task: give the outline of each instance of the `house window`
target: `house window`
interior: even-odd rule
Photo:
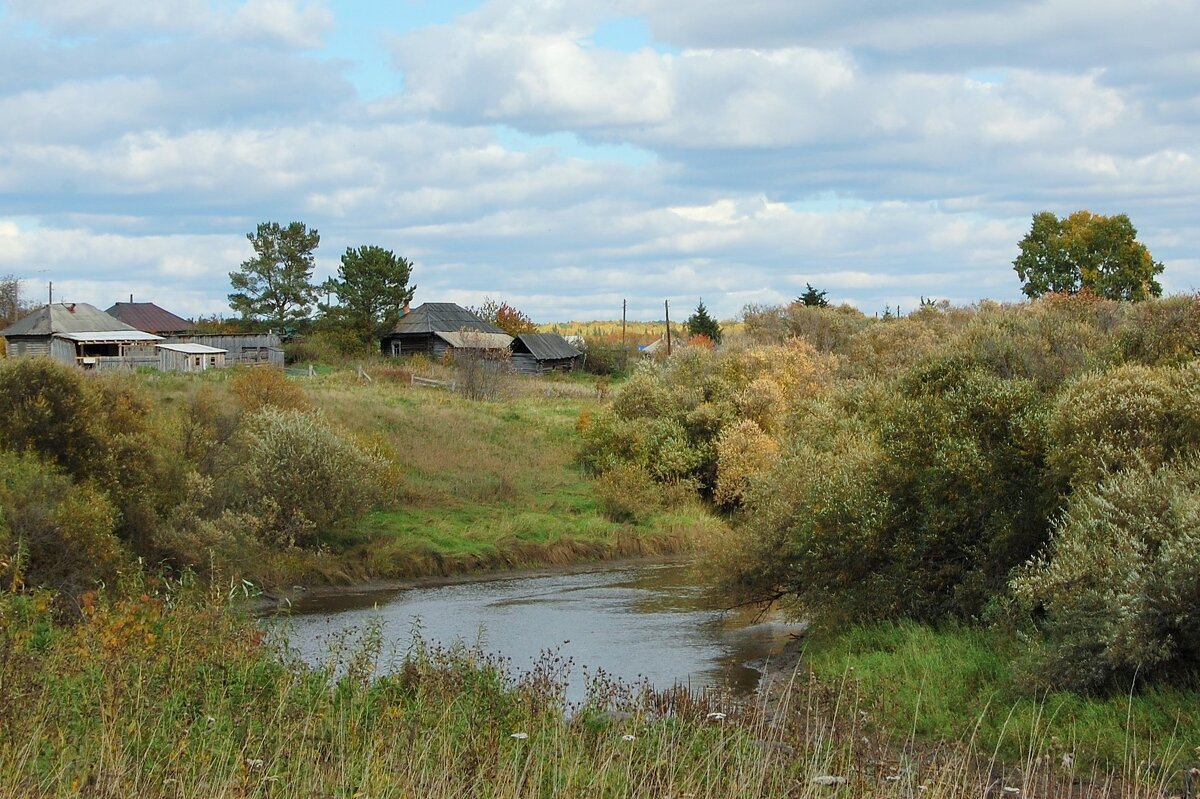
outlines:
[[[196,356],[194,360],[194,366],[198,368],[201,367],[201,362],[202,360],[200,356]]]
[[[401,350],[402,346],[400,340],[393,340],[391,343],[391,355],[401,355]]]

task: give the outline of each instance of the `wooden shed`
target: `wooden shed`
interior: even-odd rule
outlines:
[[[179,344],[195,344],[226,351],[226,363],[230,365],[267,366],[283,368],[285,357],[280,338],[276,333],[266,333],[236,334],[204,334],[174,335],[167,337],[166,343]]]
[[[572,371],[579,367],[584,355],[569,343],[564,337],[556,333],[522,333],[514,339],[511,346],[512,352],[511,365],[514,370],[522,373],[539,375],[552,371]]]
[[[441,358],[446,352],[464,344],[461,339],[455,340],[454,336],[465,331],[505,337],[501,348],[508,347],[511,338],[504,331],[482,319],[467,309],[452,303],[425,303],[402,316],[393,331],[381,337],[381,350],[384,355],[393,356],[423,354],[433,358]],[[497,338],[488,338],[489,346],[501,340]]]
[[[194,343],[163,343],[157,345],[159,357],[159,368],[164,371],[201,372],[211,368],[223,368],[226,364],[227,350]]]

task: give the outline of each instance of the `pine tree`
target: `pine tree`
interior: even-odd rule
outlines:
[[[688,331],[690,336],[703,335],[708,337],[715,343],[720,343],[722,334],[721,328],[716,320],[711,317],[702,300],[695,311],[685,322]]]

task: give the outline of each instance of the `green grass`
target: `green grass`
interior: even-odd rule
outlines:
[[[1019,643],[990,630],[959,628],[937,630],[913,622],[856,628],[837,635],[819,636],[806,652],[811,668],[822,682],[846,682],[860,695],[879,726],[900,737],[911,735],[926,742],[971,740],[984,751],[994,751],[1010,761],[1028,751],[1045,749],[1059,757],[1069,752],[1078,765],[1117,769],[1152,752],[1159,759],[1174,757],[1186,762],[1200,761],[1200,690],[1149,687],[1126,696],[1087,697],[1065,692],[1032,697],[1020,689],[1015,663],[1020,659]]]

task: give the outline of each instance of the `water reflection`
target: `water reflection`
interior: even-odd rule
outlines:
[[[409,647],[415,623],[426,640],[442,644],[482,642],[486,649],[508,658],[519,671],[529,668],[542,651],[555,650],[575,663],[568,687],[568,700],[580,701],[584,694],[582,667],[597,668],[629,682],[645,679],[658,689],[678,684],[749,694],[757,685],[759,672],[748,664],[761,662],[779,650],[797,629],[796,625],[754,624],[749,614],[724,613],[695,581],[686,564],[647,564],[575,573],[556,573],[399,591],[348,593],[305,601],[295,608],[287,632],[291,646],[306,662],[319,663],[327,659],[332,643],[363,628],[377,615],[389,650],[403,654]]]

